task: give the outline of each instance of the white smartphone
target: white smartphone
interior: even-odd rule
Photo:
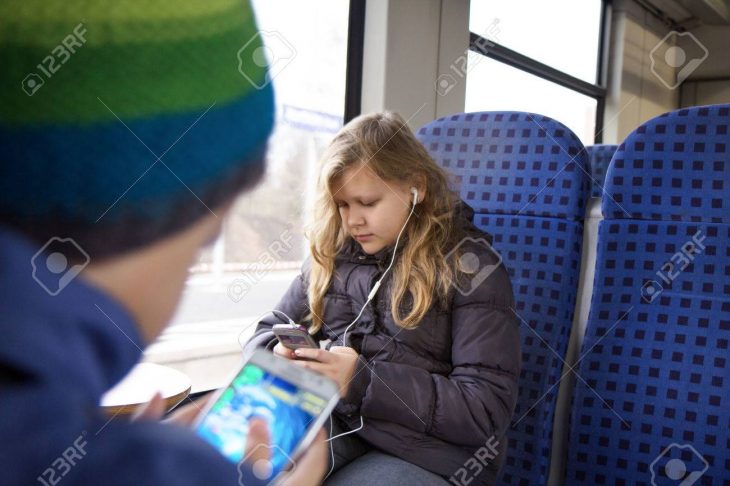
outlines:
[[[268,446],[271,468],[269,477],[273,479],[289,466],[293,466],[297,458],[312,442],[317,432],[329,416],[339,400],[339,390],[335,382],[326,377],[300,367],[263,349],[257,349],[236,374],[228,386],[222,389],[206,409],[202,411],[194,425],[196,432],[235,464],[244,460],[249,419],[256,417],[264,419],[268,425],[271,442]]]
[[[307,331],[305,327],[300,325],[280,324],[272,326],[272,331],[282,345],[291,350],[302,348],[307,348],[318,349],[319,345]]]

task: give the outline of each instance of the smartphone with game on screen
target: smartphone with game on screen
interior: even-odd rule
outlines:
[[[234,463],[244,460],[249,420],[255,417],[264,419],[267,423],[271,442],[268,447],[270,453],[271,479],[275,478],[283,471],[294,465],[294,461],[312,442],[320,428],[324,424],[339,400],[339,389],[335,382],[321,375],[300,367],[263,349],[257,349],[236,374],[233,379],[201,413],[194,426],[197,434],[217,448],[221,453]]]

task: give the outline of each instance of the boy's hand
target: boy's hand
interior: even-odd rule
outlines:
[[[312,486],[319,485],[324,477],[328,463],[326,437],[324,431],[320,430],[312,444],[307,450],[297,461],[293,470],[284,474],[280,479],[279,484],[293,486]],[[244,456],[249,467],[254,468],[257,462],[262,460],[269,461],[269,447],[270,440],[268,428],[265,420],[254,418],[250,423]],[[140,407],[131,420],[159,420],[164,414],[164,400],[158,392],[148,403]],[[191,425],[198,413],[212,397],[208,397],[201,405],[197,403],[190,403],[177,410],[165,421],[185,426]],[[264,445],[268,447],[258,447]]]
[[[145,404],[139,405],[130,419],[131,422],[135,422],[143,420],[160,420],[166,411],[165,401],[159,392],[156,392],[150,401]]]
[[[176,408],[164,422],[184,426],[191,426],[197,416],[206,406],[208,401],[214,397],[211,391],[208,396],[196,400]],[[165,401],[158,391],[147,404],[140,405],[132,416],[130,421],[134,422],[142,420],[161,420],[166,412],[165,405]]]
[[[302,456],[295,463],[292,470],[284,474],[278,479],[276,484],[291,486],[315,486],[320,484],[325,474],[328,463],[326,437],[324,431],[320,429],[312,444]],[[270,441],[268,428],[265,419],[253,418],[249,423],[249,430],[244,455],[247,464],[257,477],[265,476],[267,463],[270,459]]]
[[[301,348],[294,351],[294,355],[298,358],[305,358],[312,361],[294,361],[298,365],[325,375],[337,383],[340,389],[340,393],[341,397],[345,397],[353,374],[356,368],[359,355],[352,347],[332,346],[329,351],[322,349],[315,349]]]
[[[300,486],[298,485],[311,486],[320,485],[326,473],[328,464],[328,448],[326,440],[327,436],[321,428],[311,445],[302,456],[297,459],[295,464],[293,470],[283,475],[278,484],[285,486]]]

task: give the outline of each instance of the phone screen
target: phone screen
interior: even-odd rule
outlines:
[[[307,338],[307,336],[302,336],[294,334],[288,334],[284,335],[280,335],[278,336],[283,345],[288,346],[295,347],[310,347],[310,339]]]
[[[292,463],[292,456],[299,442],[305,435],[309,426],[320,414],[327,405],[327,400],[295,385],[249,361],[242,369],[203,418],[197,428],[198,434],[217,448],[233,462],[240,462],[243,458],[248,430],[248,422],[252,417],[264,418],[268,424],[271,442],[269,449],[271,457],[271,478]]]

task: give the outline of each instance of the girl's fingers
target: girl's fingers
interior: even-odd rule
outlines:
[[[294,363],[299,366],[325,375],[328,371],[328,366],[322,363],[317,362],[313,361],[303,361],[295,360]]]
[[[352,355],[358,355],[357,351],[355,351],[352,347],[340,346],[332,346],[329,350],[333,353]]]
[[[330,362],[332,358],[330,352],[326,350],[321,349],[305,348],[299,348],[294,351],[295,356],[299,358],[305,358],[315,360],[324,363]]]
[[[289,359],[294,359],[295,357],[292,350],[288,348],[287,348],[280,343],[277,343],[273,350],[275,354],[283,357]]]

